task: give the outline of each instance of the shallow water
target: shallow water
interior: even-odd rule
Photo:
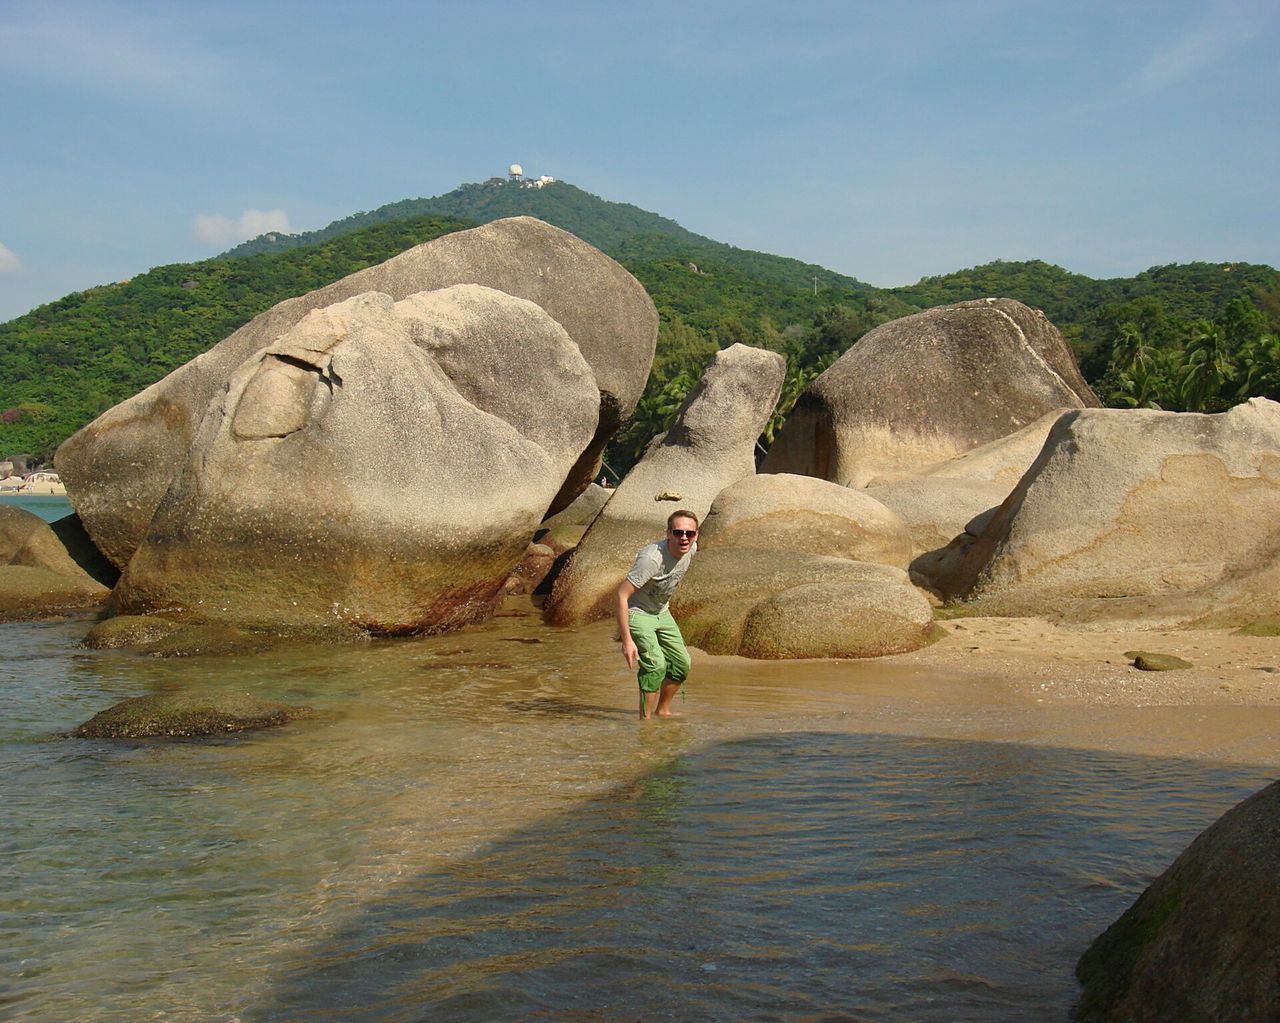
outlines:
[[[73,509],[68,498],[64,495],[20,494],[1,494],[0,505],[8,505],[20,508],[35,514],[47,522],[52,522],[72,513]]]
[[[530,618],[508,617],[464,634],[350,649],[302,648],[249,658],[157,660],[75,649],[87,622],[0,626],[6,659],[0,673],[0,801],[5,813],[0,912],[0,1015],[15,1020],[487,1020],[491,1019],[1066,1020],[1077,992],[1071,970],[1080,953],[1207,824],[1274,776],[1275,712],[1186,708],[1085,712],[1019,704],[992,688],[910,676],[876,664],[758,665],[698,658],[680,720],[642,724],[635,719],[633,690],[605,626],[552,633]],[[115,701],[172,686],[243,689],[314,707],[319,715],[281,730],[210,742],[112,744],[54,737]]]

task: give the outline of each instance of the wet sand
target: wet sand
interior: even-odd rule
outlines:
[[[1088,631],[1063,629],[1039,619],[974,618],[940,622],[947,636],[931,646],[906,654],[864,660],[760,662],[734,657],[717,657],[695,650],[691,693],[708,704],[699,713],[725,714],[722,702],[744,697],[744,685],[758,698],[763,686],[770,690],[769,713],[847,717],[860,716],[866,731],[1003,741],[1162,756],[1179,756],[1280,767],[1280,638],[1237,635],[1233,630]],[[1154,672],[1138,670],[1124,653],[1135,650],[1173,654],[1193,663],[1190,669]]]

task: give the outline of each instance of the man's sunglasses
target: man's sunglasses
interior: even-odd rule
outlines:
[[[670,531],[673,536],[677,538],[683,538],[694,539],[697,535],[697,529],[688,530],[676,529],[672,528]]]

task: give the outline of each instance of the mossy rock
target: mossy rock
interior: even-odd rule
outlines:
[[[218,656],[232,656],[259,653],[271,648],[276,642],[270,637],[222,625],[206,624],[184,624],[141,649],[155,657]]]
[[[1140,670],[1149,671],[1184,670],[1194,667],[1192,663],[1174,655],[1144,651],[1126,651],[1124,656],[1132,660],[1135,667]]]
[[[179,623],[156,616],[144,615],[120,615],[97,623],[91,628],[82,641],[82,646],[92,649],[142,648],[157,642],[182,627]]]
[[[1211,1023],[1276,1020],[1280,996],[1280,886],[1274,881],[1280,869],[1280,783],[1274,783],[1228,811],[1197,838],[1084,954],[1075,969],[1082,988],[1075,1018],[1078,1023]]]
[[[214,694],[206,693],[164,693],[128,699],[101,712],[71,732],[73,737],[124,739],[151,737],[192,737],[221,735],[280,726],[310,714],[310,708],[288,706],[268,701],[243,693]]]
[[[1258,637],[1280,637],[1280,619],[1272,618],[1268,619],[1260,619],[1249,623],[1236,630],[1234,634]]]
[[[86,576],[78,580],[44,568],[21,565],[0,565],[0,621],[18,621],[52,617],[70,611],[93,607],[103,603],[111,592]]]

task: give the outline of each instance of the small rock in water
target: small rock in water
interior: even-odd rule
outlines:
[[[128,699],[101,712],[71,732],[72,737],[90,738],[190,737],[216,735],[279,726],[311,713],[309,708],[283,705],[242,693],[164,693]]]
[[[1154,652],[1140,651],[1126,651],[1124,656],[1132,660],[1135,667],[1140,670],[1149,671],[1181,670],[1193,667],[1192,663],[1174,655]]]

